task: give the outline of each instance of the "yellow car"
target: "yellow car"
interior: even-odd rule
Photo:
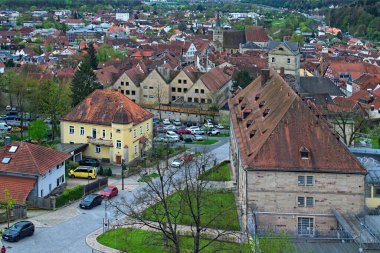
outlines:
[[[94,179],[97,177],[96,168],[89,166],[80,166],[73,170],[72,170],[68,173],[69,177],[74,178],[83,178]]]
[[[10,131],[12,133],[17,133],[22,131],[23,130],[19,127],[12,127]]]

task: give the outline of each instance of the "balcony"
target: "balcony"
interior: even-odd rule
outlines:
[[[90,143],[94,144],[95,145],[99,145],[112,147],[113,145],[112,140],[107,140],[99,139],[88,136],[87,138],[87,142]]]

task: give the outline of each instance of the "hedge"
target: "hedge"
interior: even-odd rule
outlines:
[[[84,187],[83,185],[79,185],[72,188],[66,188],[63,193],[56,198],[56,207],[60,207],[71,201],[79,199],[83,196]]]

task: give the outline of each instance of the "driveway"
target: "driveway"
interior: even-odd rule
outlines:
[[[29,220],[35,221],[36,229],[34,235],[23,239],[16,243],[4,242],[7,249],[7,253],[21,253],[26,252],[30,253],[55,252],[63,253],[80,252],[92,252],[90,247],[88,247],[85,241],[87,235],[96,230],[102,228],[104,216],[106,212],[108,217],[112,222],[122,218],[114,215],[110,210],[106,210],[106,206],[104,202],[91,210],[83,210],[78,208],[78,201],[71,205],[53,212],[34,217]],[[145,183],[137,183],[137,175],[133,178],[129,178],[125,180],[126,190],[121,191],[121,179],[113,180],[108,184],[113,184],[118,186],[120,191],[119,195],[114,199],[117,200],[124,196],[127,201],[134,199],[134,194],[138,192],[142,186],[143,188]],[[216,157],[218,161],[228,159],[229,149],[229,143],[227,142],[211,151]]]

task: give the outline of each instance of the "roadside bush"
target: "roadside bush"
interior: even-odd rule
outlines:
[[[110,168],[108,168],[106,175],[108,176],[112,176],[112,169]]]
[[[75,200],[80,199],[83,195],[84,186],[83,185],[79,185],[72,188],[66,188],[63,193],[56,198],[56,207],[60,207],[63,206],[69,202]]]
[[[102,166],[101,165],[97,173],[99,175],[104,175],[104,171]]]

